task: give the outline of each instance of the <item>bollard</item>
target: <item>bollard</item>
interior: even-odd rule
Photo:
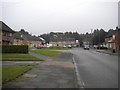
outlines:
[[[115,49],[113,49],[112,52],[115,53]]]

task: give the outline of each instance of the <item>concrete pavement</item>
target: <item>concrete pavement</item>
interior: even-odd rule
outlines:
[[[103,53],[111,55],[115,55],[118,56],[119,54],[120,53],[115,53],[103,50],[96,50],[96,52]]]
[[[74,70],[74,66],[72,62],[72,54],[68,53],[63,53],[58,57],[54,58],[42,57],[42,59],[44,58],[49,59],[44,62],[39,64],[30,71],[24,74],[23,76],[26,76],[31,78],[31,80],[28,80],[20,81],[24,79],[22,77],[19,77],[17,81],[13,81],[4,85],[4,88],[75,88],[77,84],[76,85],[77,81],[76,83],[76,78]],[[40,56],[32,53],[30,54],[34,54],[33,55],[38,57]]]

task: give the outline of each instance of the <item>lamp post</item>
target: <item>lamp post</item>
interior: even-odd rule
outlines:
[[[99,32],[99,51],[100,49],[100,30]]]
[[[91,29],[91,37],[92,35],[91,43],[93,49],[93,34],[92,36],[93,29]]]

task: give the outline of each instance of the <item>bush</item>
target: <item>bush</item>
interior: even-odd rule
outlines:
[[[2,45],[2,53],[28,53],[28,45]]]
[[[106,47],[97,47],[97,49],[109,49]]]

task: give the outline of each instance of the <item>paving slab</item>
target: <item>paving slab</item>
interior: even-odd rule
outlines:
[[[2,61],[2,67],[14,67],[12,66],[16,67],[27,66],[29,65],[29,66],[33,65],[31,66],[41,63],[41,61]]]
[[[3,88],[75,88],[76,86],[76,77],[74,69],[74,66],[72,62],[72,54],[68,53],[63,53],[58,57],[53,58],[43,57],[46,61],[43,62],[38,64],[38,65],[31,70],[24,74],[23,76],[32,77],[32,79],[31,80],[27,80],[22,82],[23,81],[13,81],[8,83],[4,85],[3,84]],[[34,55],[38,56],[36,57],[41,57],[41,54],[40,56],[35,54]],[[31,54],[33,54],[32,52]],[[47,58],[47,59],[47,60],[45,59]],[[50,59],[52,60],[49,60]]]

